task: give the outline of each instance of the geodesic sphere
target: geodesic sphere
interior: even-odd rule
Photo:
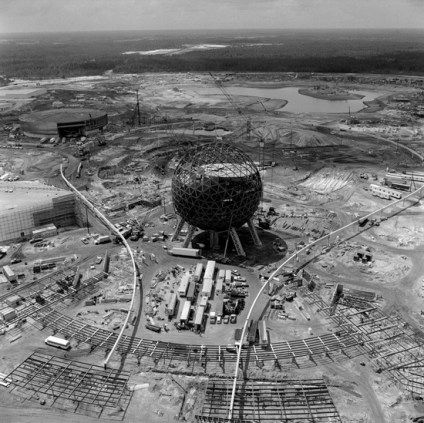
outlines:
[[[221,231],[228,230],[230,226],[238,228],[248,221],[253,215],[257,209],[262,195],[262,184],[259,171],[250,158],[238,148],[226,142],[217,142],[197,147],[191,150],[182,158],[175,171],[172,182],[172,195],[175,211],[183,220],[199,229]]]

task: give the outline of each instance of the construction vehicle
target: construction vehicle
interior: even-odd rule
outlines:
[[[131,228],[123,228],[119,230],[119,231],[124,238],[128,238],[131,234],[132,232]],[[121,239],[119,236],[115,236],[114,241],[114,243],[118,244],[121,243]]]
[[[273,224],[278,220],[278,213],[277,216],[275,219],[272,220],[268,218],[270,217],[264,217],[258,216],[258,224],[259,228],[264,229],[270,229]]]
[[[138,241],[140,237],[144,236],[143,235],[143,232],[137,229],[136,229],[134,230],[133,230],[131,235],[130,238],[131,241]]]
[[[265,219],[259,218],[258,220],[258,224],[259,228],[264,229],[270,229],[270,221],[269,219]]]
[[[84,157],[87,155],[89,155],[94,148],[94,141],[89,141],[83,144],[79,145],[78,146],[77,151],[77,155],[80,157]]]
[[[103,135],[100,135],[95,138],[97,142],[97,143],[99,146],[103,146],[106,145],[106,141]]]
[[[270,206],[267,213],[267,216],[277,216],[280,214],[276,212],[274,207]]]

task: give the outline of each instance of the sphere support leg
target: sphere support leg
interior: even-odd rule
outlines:
[[[209,231],[210,241],[210,246],[211,250],[218,250],[219,248],[219,237],[217,232],[215,231]]]
[[[253,219],[249,219],[249,220],[247,224],[255,246],[260,247],[263,245],[259,237],[253,222]]]
[[[186,248],[188,248],[192,239],[196,228],[194,226],[190,225],[189,226],[188,231],[185,239],[183,243],[183,247]]]
[[[230,230],[230,234],[235,247],[238,255],[242,256],[246,256],[245,252],[243,248],[239,237],[234,227],[231,227]]]
[[[178,238],[185,223],[186,222],[182,219],[180,219],[175,230],[175,232],[172,238],[172,241],[176,241]]]

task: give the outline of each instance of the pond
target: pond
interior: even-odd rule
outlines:
[[[362,99],[342,100],[331,100],[319,99],[304,95],[298,93],[299,87],[269,88],[260,88],[238,87],[225,87],[230,94],[244,96],[251,96],[275,99],[282,99],[289,102],[278,111],[288,112],[297,114],[302,113],[348,113],[350,108],[350,113],[358,112],[366,107],[363,101],[371,101],[384,94],[383,92],[371,91],[353,91],[351,92],[366,96]]]

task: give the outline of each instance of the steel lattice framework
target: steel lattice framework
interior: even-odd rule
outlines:
[[[238,148],[230,144],[222,142],[218,142],[209,145],[197,147],[189,151],[181,160],[175,171],[172,183],[172,194],[175,211],[185,221],[191,225],[203,230],[222,231],[227,230],[231,227],[238,228],[250,220],[257,209],[262,195],[262,182],[258,169],[249,157]]]

